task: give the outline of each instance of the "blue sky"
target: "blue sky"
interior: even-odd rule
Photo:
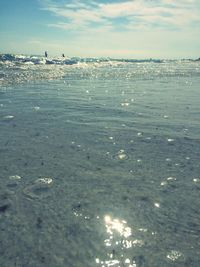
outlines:
[[[43,54],[46,49],[51,56],[60,55],[64,52],[66,56],[97,57],[137,58],[196,58],[200,57],[200,0],[134,0],[128,1],[112,0],[108,1],[102,0],[85,0],[81,1],[77,0],[0,0],[0,53]]]

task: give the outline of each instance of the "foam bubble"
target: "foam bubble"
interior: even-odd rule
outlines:
[[[13,175],[8,177],[10,178],[8,179],[13,180],[21,180],[22,177],[18,175]]]

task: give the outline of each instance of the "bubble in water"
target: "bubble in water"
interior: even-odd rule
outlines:
[[[147,232],[149,230],[146,228],[139,228],[138,230],[141,232]]]
[[[7,186],[9,187],[16,188],[14,187],[18,186],[19,183],[21,179],[21,176],[17,175],[11,175],[13,176],[9,176],[9,181],[8,179]]]
[[[164,186],[168,184],[177,180],[176,177],[169,177],[167,178],[163,181],[161,182],[161,186]]]
[[[9,176],[9,179],[12,180],[20,180],[21,178],[21,176],[17,175],[16,175]]]
[[[119,154],[118,157],[120,160],[123,160],[127,158],[127,155],[125,154]]]
[[[124,106],[128,106],[131,105],[127,102],[123,102],[125,103],[121,103],[121,106],[126,107]]]
[[[168,253],[167,258],[171,260],[171,261],[175,261],[179,259],[179,258],[183,256],[184,255],[180,252],[175,250],[171,250],[169,254]]]
[[[121,150],[119,150],[117,154],[114,156],[115,158],[120,160],[124,160],[128,159],[128,156],[122,148]]]
[[[14,116],[12,115],[8,115],[4,116],[4,119],[8,119],[9,120],[14,118]]]
[[[98,265],[100,263],[100,259],[98,258],[95,259],[95,260]]]
[[[175,140],[171,138],[169,138],[167,139],[168,143],[173,143]]]
[[[126,260],[125,258],[125,263],[130,263],[130,259],[128,257]]]
[[[160,204],[158,203],[154,203],[154,206],[158,208],[160,208]]]
[[[168,184],[166,183],[168,182],[164,181],[162,183],[161,181],[161,186],[164,186]]]
[[[40,107],[39,106],[35,106],[32,108],[36,111],[40,110]]]
[[[36,180],[36,183],[47,184],[51,184],[53,181],[53,179],[51,178],[40,178]]]
[[[200,178],[194,178],[193,181],[195,183],[200,183]]]

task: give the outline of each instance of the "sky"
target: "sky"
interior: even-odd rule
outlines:
[[[200,58],[200,0],[133,0],[129,1],[113,0],[31,0],[0,0],[0,53],[9,53],[43,55],[47,49],[49,56],[60,56],[63,52],[66,56],[89,57],[135,58],[137,59],[152,58],[172,59],[187,58]]]

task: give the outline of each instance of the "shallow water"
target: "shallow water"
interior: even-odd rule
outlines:
[[[200,200],[200,147],[199,102],[200,64],[196,62],[171,62],[159,64],[151,63],[109,63],[103,64],[85,64],[73,66],[23,66],[24,70],[3,66],[1,72],[3,77],[0,92],[0,171],[0,267],[16,266],[37,267],[41,266],[56,267],[117,266],[137,267],[200,266],[200,214],[199,210]]]

